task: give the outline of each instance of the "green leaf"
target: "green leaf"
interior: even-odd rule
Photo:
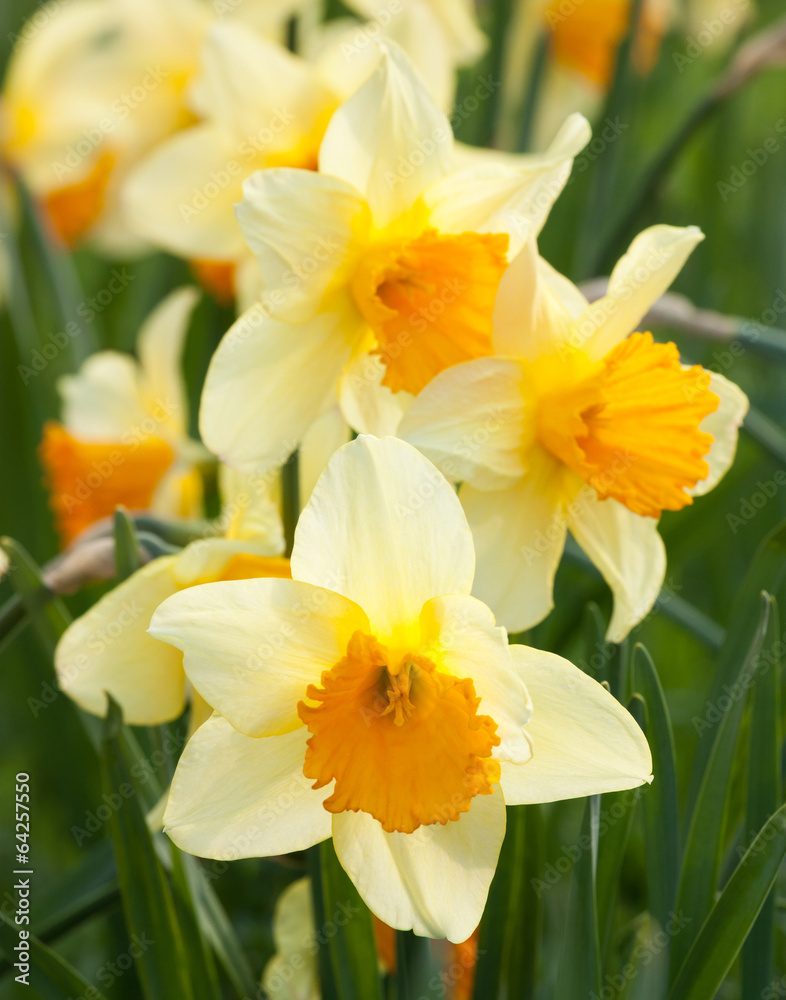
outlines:
[[[181,853],[174,845],[170,844],[171,870],[174,903],[178,929],[182,939],[190,975],[194,1000],[219,1000],[221,993],[214,958],[195,908],[194,892],[195,888],[194,877],[199,878],[199,874],[190,870],[194,859]]]
[[[675,905],[680,867],[678,800],[675,747],[671,720],[663,689],[653,661],[643,645],[637,644],[634,650],[634,668],[635,686],[643,695],[645,706],[645,728],[653,759],[654,782],[642,791],[645,835],[649,910],[661,927],[665,925]]]
[[[717,701],[725,686],[731,686],[747,653],[750,642],[750,621],[758,621],[761,609],[761,596],[762,590],[775,595],[786,576],[786,520],[774,529],[759,545],[735,602],[726,638],[720,653],[709,698],[711,702]],[[695,801],[704,773],[711,748],[710,741],[699,739],[694,757],[688,800],[689,810]]]
[[[29,988],[37,991],[44,1000],[62,1000],[66,997],[76,997],[89,996],[93,1000],[106,1000],[105,996],[92,985],[71,965],[31,934],[28,940],[30,960],[29,981]],[[0,912],[0,947],[12,962],[16,962],[20,954],[13,949],[19,942],[19,928],[12,926],[4,915]],[[27,988],[23,983],[19,988],[19,996],[26,995]],[[15,976],[20,975],[22,970],[14,969]]]
[[[574,998],[587,997],[591,992],[600,993],[601,985],[601,970],[596,881],[599,817],[599,796],[592,796],[586,803],[579,841],[577,845],[580,855],[574,866],[562,945],[562,953],[558,975],[556,996]]]
[[[612,932],[614,915],[618,894],[619,879],[626,847],[641,790],[640,788],[603,794],[600,798],[600,808],[596,883],[597,917],[601,954],[606,955]]]
[[[668,1000],[705,1000],[714,996],[732,965],[774,884],[786,852],[786,805],[783,805],[765,824],[735,870],[699,932],[676,978]]]
[[[103,730],[103,750],[102,765],[104,792],[109,802],[117,803],[107,824],[114,848],[124,912],[129,933],[140,942],[152,941],[151,945],[141,948],[136,965],[146,1000],[193,1000],[185,947],[177,923],[172,894],[145,819],[135,775],[134,763],[121,738],[122,722],[119,707],[109,698],[109,707]]]
[[[127,513],[122,507],[118,507],[114,514],[114,532],[116,576],[118,583],[124,581],[140,568],[139,544],[134,525]]]
[[[312,895],[314,922],[316,931],[317,961],[319,972],[321,1000],[339,1000],[338,986],[335,978],[329,945],[324,935],[320,933],[326,922],[326,911],[322,870],[322,844],[317,844],[308,850],[307,855]]]
[[[767,632],[760,657],[751,713],[744,842],[777,810],[781,798],[780,636],[778,606],[773,600]],[[766,900],[745,942],[742,952],[742,1000],[760,1000],[772,978],[774,965],[774,913],[775,895],[773,890]]]
[[[412,931],[396,931],[396,992],[397,1000],[436,1000],[443,995],[444,989],[438,978],[434,981],[435,969],[429,939],[417,936]]]
[[[59,639],[72,620],[62,601],[52,595],[44,582],[40,569],[21,544],[11,538],[3,537],[0,541],[0,545],[9,557],[12,568],[10,578],[16,591],[19,595],[40,641],[46,652],[52,655]]]
[[[299,452],[294,451],[281,468],[282,516],[285,541],[285,556],[290,557],[294,543],[294,536],[301,508],[300,499],[299,470]]]
[[[757,658],[767,629],[771,600],[768,595],[763,595],[760,614],[752,636],[748,625],[748,650],[743,658],[734,683],[722,697],[728,704],[723,708],[723,700],[711,704],[699,728],[699,742],[710,738],[707,730],[713,730],[712,746],[687,837],[678,894],[677,911],[686,913],[693,923],[675,938],[673,944],[674,955],[673,970],[679,968],[701,924],[711,909],[716,893],[723,848],[724,823],[737,741],[748,689],[755,674]],[[713,721],[709,719],[710,709],[714,709]]]
[[[198,877],[192,887],[201,925],[225,973],[237,995],[242,998],[254,996],[258,987],[257,979],[241,946],[234,929],[215,891],[195,859],[185,856],[186,870],[191,870],[197,873]]]
[[[542,878],[545,859],[545,833],[541,807],[537,804],[507,807],[507,829],[480,928],[475,984],[477,1000],[495,1000],[506,996],[529,1000],[534,996],[540,940],[543,922],[544,894],[550,887]]]
[[[339,1000],[382,1000],[371,914],[351,880],[339,863],[331,840],[325,840],[320,846],[324,922],[321,929],[323,937],[327,937],[327,948]]]

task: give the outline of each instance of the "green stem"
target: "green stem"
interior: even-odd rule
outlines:
[[[294,451],[282,468],[282,512],[285,541],[285,555],[290,558],[293,548],[295,531],[300,511],[299,466],[299,459],[298,452]]]
[[[538,107],[539,98],[549,59],[549,36],[548,32],[542,32],[536,44],[533,62],[521,114],[521,122],[518,136],[517,149],[523,153],[529,150]]]

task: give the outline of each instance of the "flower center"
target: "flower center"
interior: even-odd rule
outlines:
[[[658,518],[663,510],[677,510],[693,502],[687,491],[709,474],[705,457],[712,443],[713,436],[700,430],[702,420],[719,407],[718,397],[708,390],[709,376],[701,367],[683,368],[675,344],[655,344],[650,333],[634,333],[596,364],[571,358],[574,378],[554,383],[538,396],[537,436],[543,446],[591,485],[602,499],[612,497],[640,515]],[[541,385],[552,380],[553,371],[543,367],[539,373]],[[556,358],[542,360],[553,368]]]
[[[310,685],[306,694],[316,707],[299,702],[298,714],[311,733],[303,771],[320,788],[335,780],[335,791],[323,804],[334,814],[347,810],[368,812],[389,832],[414,832],[420,826],[457,820],[477,794],[491,794],[500,777],[500,764],[491,758],[492,749],[500,743],[493,718],[476,714],[480,702],[471,680],[440,673],[428,658],[409,653],[393,663],[389,651],[374,638],[358,631],[349,639],[346,656],[321,676],[321,686]]]
[[[51,192],[46,196],[45,205],[47,214],[55,230],[67,246],[71,247],[88,231],[99,218],[104,208],[109,180],[115,164],[115,158],[110,152],[103,152],[97,159],[95,165],[87,176],[79,181]]]
[[[375,334],[377,345],[373,352],[379,355],[386,368],[382,383],[395,392],[404,390],[416,395],[441,371],[458,363],[491,354],[492,311],[498,286],[506,266],[508,235],[465,233],[458,235],[442,235],[432,229],[427,229],[416,238],[382,242],[365,255],[352,278],[351,290],[358,307]]]
[[[67,544],[89,525],[102,518],[113,514],[117,505],[121,504],[130,509],[144,509],[149,507],[157,486],[174,459],[174,452],[170,445],[161,439],[148,437],[141,441],[128,444],[117,442],[103,443],[82,441],[74,437],[59,423],[49,422],[45,426],[39,454],[47,476],[50,493],[50,502],[63,544]]]

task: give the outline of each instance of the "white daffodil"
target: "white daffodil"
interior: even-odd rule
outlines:
[[[256,170],[273,165],[316,169],[320,143],[338,99],[314,67],[240,23],[229,22],[213,25],[203,51],[201,68],[193,86],[192,105],[202,120],[157,146],[129,177],[123,196],[128,222],[140,236],[171,252],[194,261],[197,274],[214,294],[231,301],[238,286],[258,283],[257,270],[234,214],[234,205],[241,200],[243,181]]]
[[[217,535],[194,541],[178,553],[155,558],[118,585],[66,629],[55,651],[55,664],[60,688],[88,712],[105,715],[108,693],[121,707],[126,721],[134,725],[153,725],[178,718],[188,700],[191,704],[190,732],[195,730],[213,710],[186,681],[180,652],[150,637],[147,632],[153,612],[164,599],[181,590],[209,581],[239,579],[256,576],[289,577],[289,561],[280,557],[284,545],[278,509],[265,482],[241,476],[223,467],[219,476],[224,507],[215,528]]]
[[[475,539],[479,562],[474,591],[512,632],[538,623],[551,610],[553,581],[568,529],[604,576],[615,596],[608,638],[619,642],[651,609],[664,579],[666,560],[657,522],[662,510],[678,510],[714,487],[731,465],[748,400],[739,388],[721,375],[681,365],[676,345],[654,343],[650,334],[633,332],[652,304],[667,289],[702,236],[698,229],[655,226],[639,235],[614,270],[606,296],[590,305],[573,285],[539,258],[533,240],[522,252],[502,279],[494,313],[494,347],[499,357],[479,359],[443,372],[422,392],[401,423],[400,434],[427,454],[448,476],[463,483],[460,493]]]
[[[569,173],[573,156],[590,136],[587,124],[580,116],[571,117],[548,154],[507,162],[483,161],[453,173],[453,138],[446,118],[434,104],[404,53],[388,42],[373,76],[333,115],[320,150],[318,172],[280,168],[260,171],[247,180],[237,217],[260,266],[264,288],[262,300],[242,315],[218,346],[207,375],[199,417],[204,441],[225,461],[239,466],[264,467],[281,463],[319,415],[339,400],[347,422],[360,432],[391,433],[414,396],[441,369],[489,353],[493,300],[509,255],[518,251],[524,232],[539,230]]]
[[[184,850],[214,859],[272,855],[301,850],[332,836],[338,858],[371,910],[390,926],[459,942],[468,938],[479,922],[505,830],[505,803],[546,801],[636,786],[651,779],[648,742],[628,712],[600,685],[561,657],[509,643],[486,606],[470,595],[474,570],[472,536],[454,489],[421,454],[401,440],[359,437],[334,455],[299,519],[291,562],[293,578],[212,583],[180,592],[164,602],[153,616],[150,633],[183,651],[185,674],[216,711],[188,743],[175,774],[164,822],[171,839]]]
[[[246,0],[221,13],[205,0],[52,0],[21,31],[3,84],[3,114],[0,120],[0,154],[21,174],[56,232],[69,245],[88,237],[103,249],[124,253],[142,248],[124,222],[119,197],[123,180],[132,166],[158,142],[195,120],[187,99],[188,87],[198,68],[201,48],[210,23],[226,14],[257,21],[260,8],[266,7],[266,24],[281,23],[291,12],[293,0]]]
[[[130,509],[148,509],[165,516],[194,517],[201,511],[202,485],[197,466],[207,457],[203,447],[188,437],[188,416],[186,392],[180,367],[184,341],[198,294],[194,288],[182,288],[170,294],[150,315],[140,331],[137,345],[139,360],[112,350],[98,352],[87,359],[77,374],[63,377],[57,383],[63,401],[62,422],[47,422],[39,454],[48,478],[50,501],[62,540],[67,543],[93,522],[112,514],[119,503]]]
[[[505,138],[516,139],[522,107],[532,78],[540,44],[546,46],[546,61],[538,91],[538,101],[533,130],[533,146],[539,148],[550,141],[568,113],[579,111],[594,121],[613,78],[619,48],[628,33],[634,4],[631,0],[517,0],[508,37],[505,62],[502,119]],[[661,42],[674,16],[674,0],[643,0],[632,55],[635,68],[642,74],[650,72],[658,57]]]

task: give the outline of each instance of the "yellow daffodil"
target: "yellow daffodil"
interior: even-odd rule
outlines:
[[[100,351],[87,359],[77,374],[61,378],[57,385],[63,400],[62,421],[46,423],[40,453],[50,489],[50,501],[62,540],[67,544],[93,522],[112,514],[119,503],[131,509],[150,509],[165,516],[194,517],[201,511],[201,478],[195,466],[207,457],[202,447],[188,437],[187,399],[179,364],[191,314],[199,295],[193,288],[183,288],[172,293],[149,315],[138,336],[139,361],[115,351]]]
[[[201,71],[194,84],[192,104],[199,113],[201,122],[160,144],[130,176],[123,196],[129,223],[143,238],[174,253],[197,262],[197,274],[218,297],[232,300],[238,284],[256,283],[257,270],[235,217],[234,204],[242,199],[242,181],[256,170],[272,165],[316,169],[320,142],[338,99],[324,83],[314,67],[240,23],[226,22],[212,27],[203,51]]]
[[[634,0],[519,0],[509,36],[506,61],[503,116],[507,130],[515,130],[522,100],[528,88],[540,39],[546,39],[547,63],[538,92],[538,105],[533,134],[535,149],[552,138],[567,113],[579,110],[592,120],[599,110],[613,78],[619,47],[629,31]],[[657,59],[661,42],[673,17],[672,0],[643,0],[632,55],[635,66],[641,74],[650,72]]]
[[[185,851],[218,859],[279,854],[303,849],[332,836],[338,858],[372,911],[390,926],[459,942],[469,937],[479,922],[505,830],[505,803],[544,801],[636,786],[651,779],[647,741],[630,715],[603,687],[559,656],[509,644],[487,607],[470,595],[474,570],[472,536],[454,489],[424,457],[402,440],[359,437],[335,453],[299,519],[291,561],[292,578],[222,582],[191,588],[165,600],[153,616],[150,633],[183,651],[185,672],[196,690],[217,710],[189,742],[175,774],[164,822],[171,839]]]
[[[187,684],[182,664],[182,655],[170,645],[153,640],[147,633],[153,611],[163,600],[178,591],[208,581],[241,579],[254,576],[289,577],[289,561],[280,557],[283,541],[278,510],[265,484],[222,467],[220,480],[224,502],[223,512],[215,526],[217,535],[194,541],[178,553],[155,558],[118,585],[66,629],[55,651],[55,665],[60,687],[85,710],[98,715],[105,715],[107,692],[122,708],[125,720],[134,725],[152,725],[178,718],[188,700],[192,707],[190,728],[193,732],[213,711]]]
[[[503,277],[495,307],[494,344],[497,357],[476,360],[443,372],[422,392],[402,422],[399,433],[422,450],[449,476],[464,483],[459,492],[475,537],[479,562],[474,591],[510,630],[519,631],[538,623],[551,609],[553,580],[569,530],[603,575],[614,593],[614,612],[607,635],[618,642],[651,610],[665,575],[666,556],[657,528],[662,510],[678,510],[714,487],[734,460],[738,429],[749,405],[743,392],[721,375],[681,364],[676,345],[655,343],[649,333],[634,332],[651,305],[666,290],[702,236],[698,229],[655,226],[639,235],[614,270],[606,296],[590,305],[573,285],[539,258],[532,240]]]
[[[70,246],[85,236],[109,251],[127,252],[141,248],[138,240],[128,229],[120,209],[119,193],[128,170],[160,140],[194,121],[187,90],[199,66],[200,51],[209,26],[219,15],[214,5],[200,0],[53,0],[21,31],[3,86],[3,114],[0,123],[0,155],[18,171],[40,203],[54,230]],[[267,9],[266,24],[282,23],[293,7],[291,0],[245,0],[225,13],[256,20],[262,7]]]
[[[491,315],[495,293],[509,256],[520,247],[522,220],[538,232],[569,173],[572,157],[588,139],[588,125],[580,116],[571,117],[547,155],[504,161],[479,159],[466,169],[454,171],[451,129],[401,51],[389,42],[373,75],[332,117],[319,152],[319,172],[281,168],[260,171],[247,180],[237,218],[259,263],[264,287],[262,297],[228,332],[211,361],[202,400],[200,422],[204,440],[214,452],[232,464],[264,467],[282,462],[319,414],[339,400],[347,422],[360,432],[392,432],[410,401],[436,373],[465,359],[490,354]]]

